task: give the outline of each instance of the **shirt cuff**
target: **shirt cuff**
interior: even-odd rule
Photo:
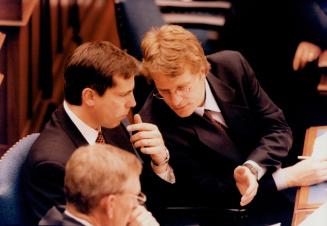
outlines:
[[[284,189],[288,188],[287,181],[286,177],[283,170],[281,169],[283,168],[280,168],[276,170],[272,175],[273,178],[276,185],[278,191],[284,190]]]
[[[268,170],[265,168],[260,166],[255,162],[252,160],[248,160],[244,163],[247,163],[251,165],[257,170],[258,174],[258,180],[260,180],[266,172]]]
[[[172,167],[168,164],[168,165],[165,171],[160,173],[158,173],[154,170],[156,166],[152,163],[152,160],[151,162],[151,166],[156,175],[160,177],[162,179],[169,183],[173,184],[176,183],[175,175]]]

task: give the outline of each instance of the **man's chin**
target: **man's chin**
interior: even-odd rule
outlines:
[[[192,116],[193,111],[189,110],[186,110],[182,111],[175,111],[175,112],[178,116],[182,118],[189,117],[191,114]]]
[[[104,126],[107,128],[114,128],[120,125],[121,121],[117,121],[119,122],[113,122]]]

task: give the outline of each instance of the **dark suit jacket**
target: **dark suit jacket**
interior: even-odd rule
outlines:
[[[33,145],[24,165],[23,174],[23,182],[25,194],[32,211],[31,215],[35,217],[34,221],[37,222],[51,207],[56,205],[65,204],[64,192],[63,188],[64,182],[64,171],[66,163],[73,152],[79,147],[88,143],[67,115],[61,105],[52,115],[51,119],[46,125],[40,136]],[[107,143],[114,145],[134,153],[135,152],[129,140],[129,135],[122,123],[121,125],[113,129],[102,128],[103,134]],[[151,199],[152,193],[147,191],[156,191],[154,184],[158,184],[158,186],[164,187],[166,183],[153,173],[149,163],[150,159],[146,155],[141,155],[144,162],[141,178],[142,189]]]
[[[178,117],[164,102],[150,95],[148,99],[140,112],[144,121],[157,124],[171,153],[170,163],[174,169],[176,177],[176,184],[172,193],[176,202],[193,205],[212,205],[233,206],[238,205],[240,198],[233,177],[233,169],[247,160],[252,160],[271,171],[280,166],[280,162],[287,154],[292,142],[291,132],[285,120],[282,112],[269,98],[261,88],[249,64],[238,52],[225,51],[208,56],[211,66],[211,70],[207,76],[207,79],[224,118],[228,126],[228,130],[231,140],[222,139],[215,127],[207,120],[194,113],[190,116],[185,118]],[[260,187],[267,187],[274,192],[276,188],[269,175],[260,180],[266,182]]]
[[[41,220],[39,223],[39,225],[47,225],[66,226],[83,226],[83,224],[77,221],[64,213],[65,209],[65,207],[61,205],[60,206],[51,208],[47,213]]]

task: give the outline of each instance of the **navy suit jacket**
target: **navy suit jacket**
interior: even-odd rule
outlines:
[[[247,160],[251,160],[268,169],[268,174],[261,179],[260,187],[275,192],[276,188],[269,172],[273,171],[281,165],[281,160],[287,155],[292,143],[291,131],[286,122],[282,112],[269,98],[260,86],[249,64],[238,52],[224,51],[207,57],[211,65],[211,72],[206,76],[214,96],[228,127],[229,140],[223,138],[212,124],[204,118],[194,113],[190,116],[185,118],[178,117],[164,102],[150,95],[140,112],[144,121],[157,124],[163,136],[171,155],[170,162],[175,171],[176,183],[171,194],[174,200],[169,200],[173,203],[191,205],[210,205],[228,207],[238,205],[240,198],[233,176],[233,169]]]
[[[24,165],[23,174],[23,183],[25,195],[30,206],[31,214],[34,218],[35,224],[53,206],[65,204],[64,187],[64,172],[66,163],[74,151],[79,147],[88,144],[83,136],[71,120],[61,105],[52,115],[51,119],[46,125],[39,137],[33,145]],[[155,184],[162,188],[167,183],[154,174],[150,166],[150,158],[139,153],[144,163],[141,178],[142,189],[149,197],[151,203],[151,194],[156,192]],[[136,153],[130,142],[129,134],[122,124],[117,127],[112,129],[102,128],[104,137],[107,143],[117,146],[133,153]]]

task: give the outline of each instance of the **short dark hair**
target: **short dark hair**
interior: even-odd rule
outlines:
[[[87,42],[76,48],[67,61],[64,72],[65,83],[64,84],[64,94],[67,102],[74,105],[82,105],[81,95],[84,88],[92,88],[101,96],[103,95],[107,88],[111,88],[115,85],[112,78],[114,76],[121,76],[127,79],[138,74],[139,70],[138,63],[136,59],[114,45],[107,41],[96,41],[92,42]]]

